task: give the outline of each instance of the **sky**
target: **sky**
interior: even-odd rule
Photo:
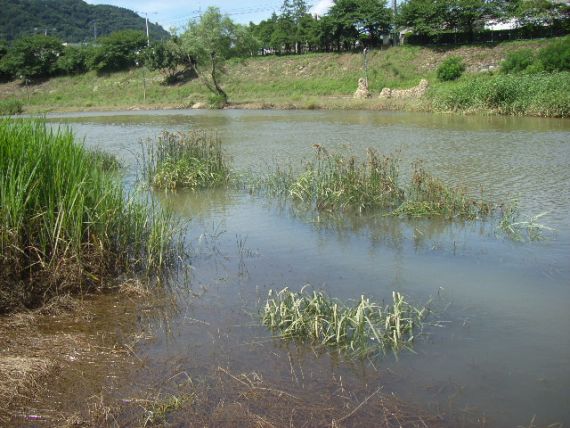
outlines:
[[[150,22],[157,22],[167,30],[173,27],[180,28],[185,26],[190,20],[199,16],[200,12],[205,10],[210,6],[216,6],[224,13],[228,14],[234,22],[246,24],[250,22],[257,22],[270,17],[273,12],[279,13],[283,0],[242,0],[238,2],[234,0],[85,0],[90,4],[109,4],[133,10],[143,17],[147,14]],[[333,0],[314,0],[307,3],[315,5],[311,8],[311,13],[324,14],[333,2]]]

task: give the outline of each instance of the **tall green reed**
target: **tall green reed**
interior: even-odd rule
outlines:
[[[165,131],[160,135],[156,144],[147,141],[143,165],[143,172],[145,180],[152,186],[159,189],[172,190],[183,188],[194,189],[217,186],[227,184],[230,179],[230,169],[222,150],[221,139],[215,134],[205,130],[192,130],[185,133],[173,133]]]
[[[396,206],[402,201],[403,191],[398,185],[399,167],[399,159],[394,156],[381,156],[373,149],[367,150],[367,159],[363,162],[358,161],[354,156],[328,152],[325,148],[319,145],[315,145],[316,152],[315,159],[305,164],[305,171],[296,177],[292,175],[292,168],[278,169],[269,181],[273,185],[287,186],[287,191],[293,199],[313,206],[320,211],[330,211],[347,209],[364,210],[377,207],[387,208]]]
[[[170,217],[157,208],[144,203],[138,198],[128,195],[113,175],[109,175],[97,156],[75,143],[73,134],[68,130],[50,130],[43,122],[5,119],[0,122],[0,312],[24,305],[36,305],[53,295],[64,292],[75,292],[106,285],[117,275],[124,272],[149,273],[166,268],[173,260],[172,250],[175,237],[175,226]]]

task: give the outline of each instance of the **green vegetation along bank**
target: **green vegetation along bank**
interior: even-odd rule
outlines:
[[[107,169],[114,164],[98,152],[92,153],[74,142],[74,136],[68,131],[51,131],[41,122],[5,119],[0,122],[0,313],[23,307],[33,307],[43,304],[52,297],[70,293],[81,293],[91,289],[114,285],[115,278],[122,273],[156,273],[168,265],[175,237],[175,229],[168,215],[126,194],[121,184]]]
[[[221,83],[229,97],[230,107],[247,108],[355,109],[459,112],[493,114],[531,115],[549,117],[568,117],[570,102],[570,72],[503,73],[500,64],[509,55],[522,49],[538,52],[553,43],[559,43],[566,49],[570,38],[558,39],[510,42],[494,45],[439,48],[401,46],[386,50],[373,50],[368,55],[368,77],[370,97],[366,99],[353,99],[358,79],[364,75],[362,53],[319,53],[298,55],[257,57],[246,59],[233,59],[228,62]],[[163,75],[141,68],[134,68],[129,71],[98,75],[94,72],[76,76],[57,77],[34,85],[11,82],[0,85],[0,98],[22,101],[25,112],[170,108],[208,107],[212,94],[199,79],[189,77],[180,79],[172,84],[165,84]],[[415,86],[423,77],[430,83],[427,92],[422,98],[382,99],[378,96],[383,88],[409,88]],[[437,68],[450,56],[461,57],[466,71],[456,80],[440,82],[437,77]]]

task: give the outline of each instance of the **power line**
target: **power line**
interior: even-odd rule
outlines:
[[[265,6],[253,7],[240,8],[225,10],[220,10],[223,15],[233,16],[255,14],[263,12],[271,11],[275,11],[280,8],[280,4],[274,4]],[[202,9],[191,11],[191,14],[174,19],[165,23],[170,25],[175,24],[186,23],[192,19],[196,19],[201,17],[203,13]]]

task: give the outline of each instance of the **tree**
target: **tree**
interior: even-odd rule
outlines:
[[[386,7],[386,2],[382,0],[337,0],[330,10],[329,15],[333,20],[335,27],[335,37],[340,45],[341,41],[347,48],[353,47],[358,41],[373,45],[378,44],[381,34],[389,32],[391,28],[392,15],[391,10]]]
[[[274,27],[274,30],[271,37],[271,44],[275,50],[281,52],[283,51],[288,52],[292,51],[292,46],[294,46],[296,41],[295,32],[295,25],[291,18],[281,15],[278,19]]]
[[[445,25],[446,5],[444,1],[438,0],[410,0],[401,5],[397,19],[398,25],[412,29],[415,34],[424,35],[432,35],[442,31]]]
[[[402,5],[398,18],[398,24],[412,29],[418,35],[433,35],[446,30],[456,30],[468,33],[472,39],[475,31],[483,27],[486,20],[500,18],[504,7],[504,0],[410,0]]]
[[[63,45],[57,38],[40,35],[23,37],[15,41],[13,45],[2,59],[2,70],[15,77],[19,77],[26,80],[49,76],[57,70],[56,64],[59,56],[63,53]]]
[[[174,82],[179,74],[188,71],[192,66],[193,59],[185,53],[181,45],[181,39],[174,37],[166,41],[155,43],[149,48],[145,50],[144,59],[145,65],[151,70],[157,70],[164,75],[164,82],[168,84]]]
[[[254,29],[254,24],[251,24],[248,26],[236,24],[235,31],[236,40],[234,48],[237,53],[235,54],[243,57],[248,56],[253,56],[257,55],[262,45],[259,39],[256,37]]]
[[[498,7],[500,3],[498,1],[476,0],[454,0],[447,3],[445,19],[445,29],[456,29],[464,32],[468,34],[471,41],[473,40],[473,36],[476,31],[483,28],[486,20],[498,17]]]
[[[568,20],[570,16],[570,7],[567,3],[544,0],[516,0],[508,2],[508,10],[511,16],[515,18],[521,26],[532,25],[552,25],[557,21]]]
[[[100,44],[95,51],[91,60],[91,67],[99,72],[114,72],[128,69],[137,65],[141,59],[142,51],[147,47],[147,39],[145,33],[141,31],[131,30],[125,30],[116,32],[108,36],[99,39]]]
[[[201,17],[199,21],[191,21],[188,25],[187,29],[181,37],[184,50],[194,59],[193,66],[196,73],[211,92],[222,99],[223,105],[227,103],[228,96],[221,86],[220,81],[224,63],[234,53],[233,48],[237,45],[236,26],[229,17],[222,15],[219,9],[215,7],[209,7]]]
[[[271,41],[272,37],[278,18],[278,17],[274,12],[270,19],[264,20],[257,25],[253,24],[253,28],[254,34],[261,44],[264,49],[268,49],[275,48]]]
[[[93,53],[93,48],[84,46],[78,47],[70,46],[66,46],[64,50],[63,55],[58,58],[57,63],[57,68],[59,72],[70,75],[77,74],[81,74],[87,72],[89,67],[89,59]]]
[[[303,19],[308,13],[308,6],[305,0],[284,0],[281,10],[282,13],[280,17],[281,27],[279,30],[282,34],[286,33],[288,37],[288,42],[284,44],[288,46],[294,46],[295,53],[299,53],[301,44],[305,42],[303,32],[302,23]]]
[[[0,81],[2,81],[9,80],[11,76],[9,72],[5,70],[4,71],[2,59],[4,58],[8,51],[8,45],[6,41],[2,40],[0,40]]]

